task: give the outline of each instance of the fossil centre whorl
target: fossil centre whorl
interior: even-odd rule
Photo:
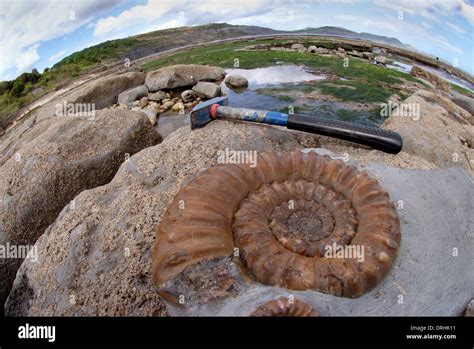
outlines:
[[[203,261],[233,255],[237,247],[241,261],[251,276],[262,284],[297,290],[313,290],[344,297],[358,297],[378,284],[390,269],[396,257],[400,241],[400,224],[396,210],[387,193],[369,174],[341,161],[318,155],[314,152],[303,153],[299,151],[280,153],[270,151],[258,155],[255,168],[245,164],[219,165],[208,169],[180,190],[161,221],[157,233],[157,240],[153,254],[153,278],[156,285],[163,285],[178,275],[187,267]],[[351,251],[348,247],[359,247],[363,252],[363,259],[348,254],[335,252]],[[334,254],[326,254],[332,247]]]
[[[269,301],[261,305],[250,314],[250,316],[255,317],[316,317],[320,316],[318,311],[314,310],[312,306],[304,302],[297,299],[290,299],[286,297],[283,297],[278,299]]]

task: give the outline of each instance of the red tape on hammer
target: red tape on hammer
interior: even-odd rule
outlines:
[[[210,114],[209,112],[211,118],[213,119],[217,119],[217,109],[219,106],[219,104],[213,104],[211,107],[210,112]]]

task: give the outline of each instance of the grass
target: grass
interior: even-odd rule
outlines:
[[[456,91],[464,95],[469,97],[473,97],[474,99],[474,93],[467,89],[463,87],[459,86],[455,84],[451,84],[451,88]]]
[[[75,64],[68,64],[70,65],[61,66],[44,72],[36,83],[32,84],[28,83],[24,84],[24,88],[18,95],[14,95],[10,92],[6,91],[0,95],[0,127],[4,128],[7,126],[9,117],[23,107],[35,101],[49,92],[60,88],[73,78],[83,74],[87,69],[81,67]],[[36,90],[35,94],[31,93]]]
[[[316,81],[303,83],[296,85],[288,84],[284,84],[278,87],[270,87],[260,88],[255,91],[259,94],[270,96],[274,96],[283,101],[293,101],[292,97],[285,95],[295,91],[299,91],[308,94],[318,90],[325,95],[330,95],[335,97],[339,100],[345,102],[370,103],[384,103],[391,95],[398,94],[402,100],[407,97],[403,92],[394,88],[382,87],[360,79],[358,80],[350,80],[345,81],[341,80],[331,81]]]
[[[313,115],[325,118],[339,120],[349,122],[375,126],[383,124],[384,118],[380,114],[380,108],[375,108],[368,110],[360,110],[341,108],[335,108],[329,105],[322,105],[316,106],[303,103],[299,105],[289,106],[280,109],[279,112],[288,113],[291,111],[296,114]]]
[[[229,68],[237,68],[249,69],[278,64],[299,64],[326,73],[334,74],[352,80],[339,86],[333,86],[322,83],[317,87],[323,89],[323,93],[331,94],[343,100],[372,101],[385,101],[388,95],[396,90],[386,86],[401,83],[405,80],[420,82],[415,78],[407,74],[375,65],[358,58],[348,57],[348,61],[335,57],[325,57],[307,53],[280,51],[237,51],[250,44],[288,44],[295,41],[293,38],[284,40],[249,40],[241,42],[231,42],[208,47],[197,47],[193,49],[179,52],[142,65],[148,71],[175,64],[205,64]],[[26,86],[21,93],[13,95],[8,92],[0,94],[0,124],[20,108],[32,102],[52,90],[61,88],[66,83],[72,79],[85,74],[102,64],[116,62],[126,57],[138,56],[182,45],[189,44],[190,35],[197,35],[195,42],[205,42],[229,36],[228,25],[216,24],[195,28],[180,28],[154,32],[124,39],[108,41],[73,54],[67,57],[42,74],[40,78],[34,85]],[[330,41],[318,39],[305,39],[305,45],[314,44],[334,49],[335,44]],[[242,28],[232,26],[232,32],[234,36],[247,34]],[[465,94],[470,92],[455,85],[453,88]],[[34,95],[30,92],[41,87],[41,92]],[[282,100],[291,102],[290,97],[281,96]],[[309,92],[314,86],[305,87]]]
[[[378,103],[386,101],[391,96],[398,92],[393,89],[384,89],[365,81],[342,81],[329,82],[322,82],[319,84],[322,94],[331,95],[342,101],[350,101],[362,103],[371,103],[373,102]]]
[[[321,56],[306,52],[276,51],[235,51],[248,45],[247,41],[246,42],[228,43],[207,48],[201,47],[176,53],[170,56],[160,58],[154,61],[143,64],[141,67],[148,71],[175,64],[205,64],[217,66],[225,68],[235,68],[250,69],[268,66],[281,62],[291,64],[302,64],[309,68],[313,68],[333,73],[349,78],[362,78],[372,82],[379,81],[389,83],[401,83],[403,79],[418,82],[418,80],[408,74],[392,70],[381,66],[375,65],[361,59],[348,57],[348,67],[344,66],[344,60],[340,58]],[[283,43],[285,41],[278,41],[263,40],[259,41],[255,41],[254,44]]]
[[[72,54],[66,57],[49,69],[42,73],[40,79],[28,85],[24,82],[15,86],[14,90],[4,88],[5,86],[14,84],[20,77],[14,80],[0,82],[0,127],[6,127],[10,123],[14,114],[22,107],[36,100],[52,90],[59,89],[75,78],[112,63],[118,63],[126,58],[132,60],[159,52],[193,43],[204,43],[220,39],[258,34],[266,34],[274,31],[270,29],[247,26],[234,26],[223,23],[213,24],[194,27],[184,27],[161,30],[122,39],[107,41]]]
[[[367,119],[375,124],[379,124],[383,123],[384,118],[380,114],[380,110],[377,108],[369,111],[362,111],[347,109],[338,109],[336,113],[339,120],[350,122],[360,119]]]
[[[288,96],[281,95],[277,97],[279,100],[287,102],[292,102],[295,100],[292,97]]]
[[[319,82],[308,84],[303,84],[300,91],[308,93],[317,88],[324,94],[331,95],[343,101],[354,101],[362,103],[375,102],[385,102],[391,95],[398,93],[402,98],[403,94],[399,89],[388,87],[403,83],[405,81],[419,82],[419,80],[408,74],[370,63],[366,60],[349,57],[345,60],[337,57],[326,57],[305,52],[277,51],[246,51],[238,50],[248,45],[248,42],[232,42],[205,48],[201,47],[173,54],[142,65],[145,70],[149,71],[175,64],[204,64],[228,68],[235,68],[250,69],[274,65],[278,63],[303,65],[309,68],[329,74],[335,74],[351,81]],[[257,40],[251,44],[285,44],[288,40]],[[284,92],[280,88],[279,93]],[[277,98],[285,98],[283,95]],[[271,94],[271,90],[266,92]],[[310,44],[315,42],[306,42]]]

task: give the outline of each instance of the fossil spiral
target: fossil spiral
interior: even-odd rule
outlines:
[[[178,275],[187,267],[202,261],[224,256],[232,256],[236,247],[245,267],[255,279],[263,284],[296,290],[313,290],[344,297],[357,297],[374,287],[390,269],[397,254],[400,241],[400,225],[396,210],[387,193],[369,174],[341,161],[318,155],[314,152],[305,153],[296,152],[265,152],[257,156],[257,166],[251,167],[245,164],[218,165],[205,171],[180,190],[158,226],[157,239],[153,254],[153,277],[156,284],[161,285]],[[349,247],[363,247],[363,260],[346,254],[326,256],[328,246]]]
[[[257,317],[316,317],[320,315],[318,311],[314,310],[311,305],[297,299],[290,300],[288,297],[283,297],[278,299],[269,301],[261,305],[250,314],[250,316]]]

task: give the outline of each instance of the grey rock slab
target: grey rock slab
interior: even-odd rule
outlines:
[[[251,124],[238,124],[217,120],[205,127],[192,131],[189,126],[183,127],[169,135],[163,143],[140,151],[123,163],[112,181],[102,186],[83,191],[74,198],[75,210],[67,205],[37,241],[38,261],[25,260],[17,274],[13,288],[5,307],[7,315],[44,316],[93,316],[149,316],[163,314],[164,308],[151,280],[151,252],[160,218],[181,186],[203,170],[217,164],[217,151],[226,148],[232,149],[289,150],[300,147],[295,136],[291,133],[270,127],[256,127]],[[128,112],[142,117],[142,123],[149,126],[143,114]],[[75,295],[76,304],[70,304],[70,295]]]
[[[148,95],[148,90],[145,85],[140,85],[138,86],[127,90],[123,92],[118,95],[118,103],[121,104],[127,104]]]
[[[219,96],[221,92],[221,88],[220,86],[213,83],[207,82],[203,82],[201,81],[196,84],[192,89],[198,96],[202,98],[206,98],[210,99]]]
[[[166,93],[162,91],[157,91],[157,92],[149,94],[148,97],[149,100],[152,101],[161,102],[162,100],[167,98]]]
[[[248,81],[244,76],[238,75],[231,75],[226,77],[225,82],[226,84],[232,86],[230,87],[238,88],[247,87],[248,85]]]
[[[164,304],[151,280],[151,250],[154,244],[157,226],[179,189],[207,168],[217,163],[217,151],[228,148],[238,150],[294,150],[302,148],[302,134],[270,126],[216,120],[203,128],[191,131],[188,126],[171,133],[161,144],[143,150],[124,163],[112,181],[104,186],[82,192],[75,199],[78,211],[66,207],[37,242],[39,263],[25,260],[17,273],[13,289],[6,304],[7,315],[84,315],[124,315],[163,315]],[[166,303],[169,315],[248,315],[256,306],[275,296],[291,294],[312,304],[323,316],[336,315],[459,315],[473,297],[474,283],[472,271],[473,211],[473,185],[468,175],[459,167],[437,170],[411,170],[371,164],[366,169],[380,179],[394,201],[403,200],[404,209],[399,211],[402,227],[401,247],[393,268],[375,289],[357,299],[340,298],[312,291],[296,292],[262,285],[258,283],[247,285],[235,277],[238,294],[215,302],[197,300],[198,292],[194,292],[183,310]],[[388,161],[402,165],[423,165],[424,160],[404,152],[396,156],[380,156],[380,152],[361,149],[351,158],[360,163],[360,158],[376,159],[368,163]],[[236,271],[234,261],[223,260],[222,269],[232,278]],[[204,297],[212,297],[221,291],[206,290]],[[345,142],[338,145],[342,150],[350,152],[350,148]],[[452,250],[458,246],[459,257],[452,257]],[[69,300],[71,294],[75,295],[77,303],[71,304]],[[404,295],[403,304],[398,304],[399,295]]]
[[[455,104],[461,107],[467,111],[472,114],[474,114],[474,98],[463,95],[457,92],[456,92],[452,94],[454,95],[451,99]]]
[[[371,163],[366,169],[377,176],[388,191],[393,201],[403,200],[404,208],[398,211],[401,223],[402,238],[398,257],[392,269],[382,282],[370,292],[356,299],[343,298],[310,291],[293,291],[272,287],[268,287],[257,283],[221,308],[219,315],[248,315],[259,305],[268,300],[291,295],[309,303],[324,316],[460,316],[474,295],[474,274],[473,270],[474,248],[474,182],[460,166],[441,170],[409,170]],[[454,249],[458,249],[458,256],[453,256]],[[403,303],[399,303],[400,296],[403,296]]]
[[[181,93],[181,98],[185,103],[190,102],[191,102],[196,98],[195,93],[193,90],[186,90]]]
[[[56,218],[62,209],[81,191],[105,184],[112,179],[117,170],[126,158],[126,154],[133,154],[144,148],[161,142],[161,136],[154,130],[145,116],[128,110],[103,109],[96,112],[94,117],[78,116],[59,117],[39,136],[19,149],[20,158],[11,157],[0,168],[0,245],[33,245],[45,230]],[[21,258],[0,258],[0,300],[3,304],[9,293],[17,270],[22,260]]]
[[[176,65],[162,68],[148,73],[146,77],[145,82],[150,92],[154,92],[163,89],[172,89],[187,86],[192,86],[201,81],[214,81],[221,80],[225,75],[225,71],[221,68],[202,65],[191,64],[189,65]]]

